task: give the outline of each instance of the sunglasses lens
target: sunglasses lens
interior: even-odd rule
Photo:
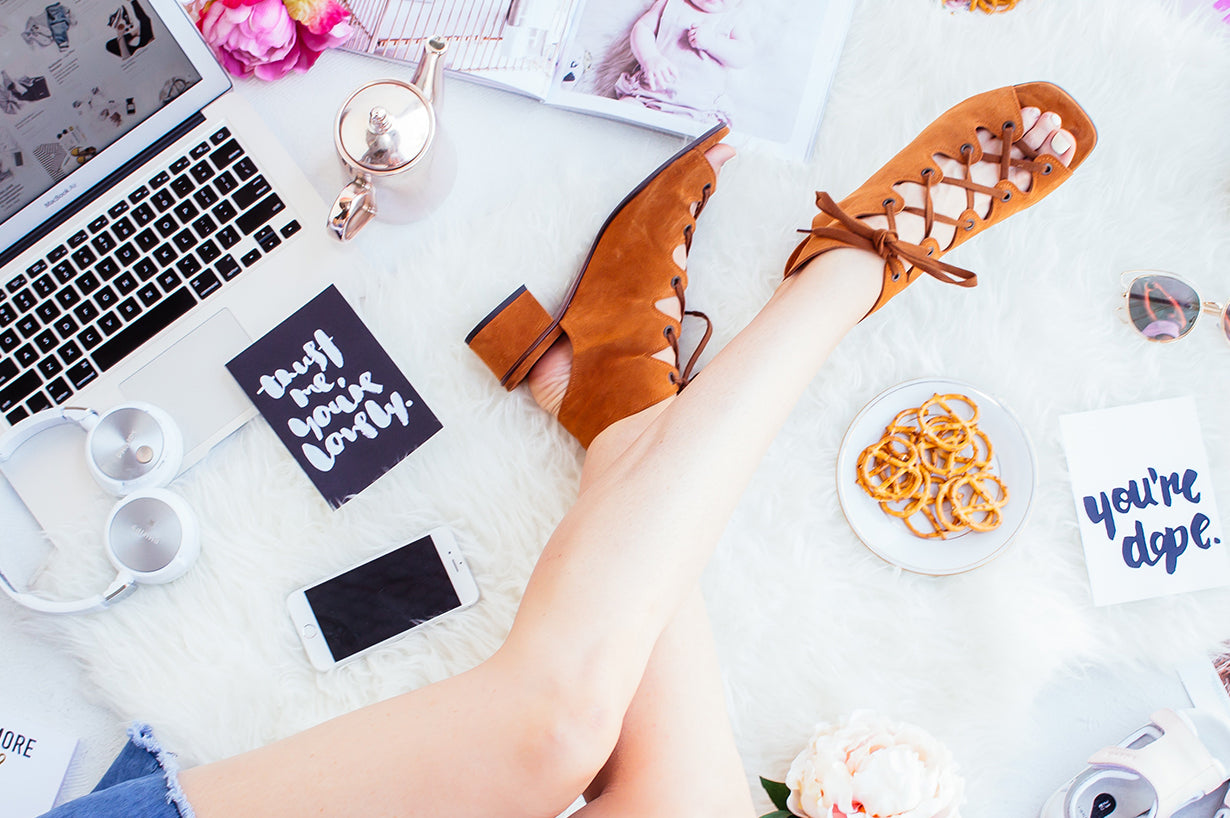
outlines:
[[[1201,310],[1200,296],[1188,285],[1175,277],[1154,274],[1141,276],[1133,280],[1129,288],[1127,299],[1129,316],[1132,324],[1146,339],[1158,341],[1171,341],[1185,336],[1191,329]],[[1229,329],[1223,320],[1223,328]]]

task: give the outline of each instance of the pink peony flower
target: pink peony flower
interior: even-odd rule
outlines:
[[[350,35],[349,13],[335,0],[319,0],[316,4],[295,0],[292,11],[280,0],[212,0],[199,12],[198,28],[225,69],[235,77],[253,76],[267,81],[280,78],[292,70],[303,72],[312,66],[324,50],[342,44]]]

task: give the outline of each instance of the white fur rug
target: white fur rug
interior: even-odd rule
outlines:
[[[1017,746],[1051,717],[1030,705],[1052,679],[1092,667],[1118,677],[1169,664],[1230,634],[1230,591],[1217,591],[1101,609],[1092,608],[1057,423],[1063,413],[1186,394],[1195,394],[1222,508],[1230,508],[1230,346],[1207,326],[1181,344],[1146,346],[1116,316],[1119,270],[1146,265],[1179,271],[1214,299],[1230,298],[1230,48],[1226,27],[1155,0],[1022,0],[1015,11],[993,17],[947,12],[937,0],[863,0],[859,5],[811,162],[798,164],[747,154],[732,162],[700,224],[691,262],[690,304],[715,318],[718,350],[770,295],[799,228],[810,223],[814,189],[845,195],[948,106],[980,90],[1043,78],[1064,86],[1088,109],[1100,131],[1100,146],[1073,179],[1045,202],[958,250],[950,260],[979,272],[981,286],[965,292],[924,280],[851,334],[815,381],[765,461],[718,547],[703,582],[726,672],[731,714],[749,777],[781,777],[815,724],[866,706],[924,726],[950,746],[968,779],[967,817],[1003,816],[1003,784],[1021,773]],[[459,116],[491,127],[455,132],[463,167],[455,199],[427,228],[371,228],[344,286],[365,294],[360,310],[446,426],[442,433],[341,511],[329,511],[266,426],[252,423],[176,484],[205,517],[200,566],[172,586],[148,589],[104,615],[55,620],[29,616],[26,625],[78,655],[101,700],[123,717],[149,720],[188,763],[220,758],[470,667],[494,650],[506,632],[539,549],[573,497],[583,451],[521,392],[507,396],[463,343],[464,334],[496,303],[523,281],[548,304],[560,296],[610,206],[679,144],[675,140],[467,86],[453,90]],[[1034,439],[1040,470],[1035,514],[1008,554],[973,573],[939,580],[903,573],[876,559],[854,536],[839,510],[832,476],[839,440],[857,409],[886,386],[924,375],[946,375],[977,383],[1013,407]],[[309,667],[283,608],[288,591],[439,523],[457,528],[483,594],[478,607],[366,660],[324,676]],[[338,55],[275,91],[260,88],[274,116],[332,70],[362,58]],[[331,166],[321,131],[297,135],[286,131],[291,148],[318,143],[308,162]],[[1062,748],[1074,759],[1095,748]]]

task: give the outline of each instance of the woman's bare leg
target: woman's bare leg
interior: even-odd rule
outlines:
[[[354,712],[268,746],[219,763],[184,771],[182,783],[200,818],[243,816],[357,815],[550,816],[566,807],[607,763],[655,646],[695,586],[711,551],[767,447],[835,345],[867,311],[879,293],[883,264],[878,255],[839,248],[817,258],[801,273],[784,282],[763,309],[668,406],[650,408],[658,415],[579,497],[548,542],[529,583],[508,639],[492,658],[469,672]],[[637,420],[635,416],[613,425],[603,436]]]

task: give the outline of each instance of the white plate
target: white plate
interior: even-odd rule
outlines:
[[[949,379],[917,379],[896,385],[874,398],[855,416],[842,441],[837,460],[837,488],[842,510],[855,533],[869,549],[888,562],[912,572],[930,575],[949,575],[971,570],[985,564],[1002,552],[1023,526],[1029,514],[1036,484],[1035,454],[1027,434],[1015,416],[997,400],[971,384]],[[986,433],[994,449],[993,471],[1007,485],[1009,496],[1000,526],[989,532],[970,532],[945,540],[920,538],[912,534],[900,519],[884,513],[876,502],[856,483],[857,461],[862,450],[879,440],[889,422],[902,410],[918,406],[935,394],[967,394],[979,407],[978,427]]]

